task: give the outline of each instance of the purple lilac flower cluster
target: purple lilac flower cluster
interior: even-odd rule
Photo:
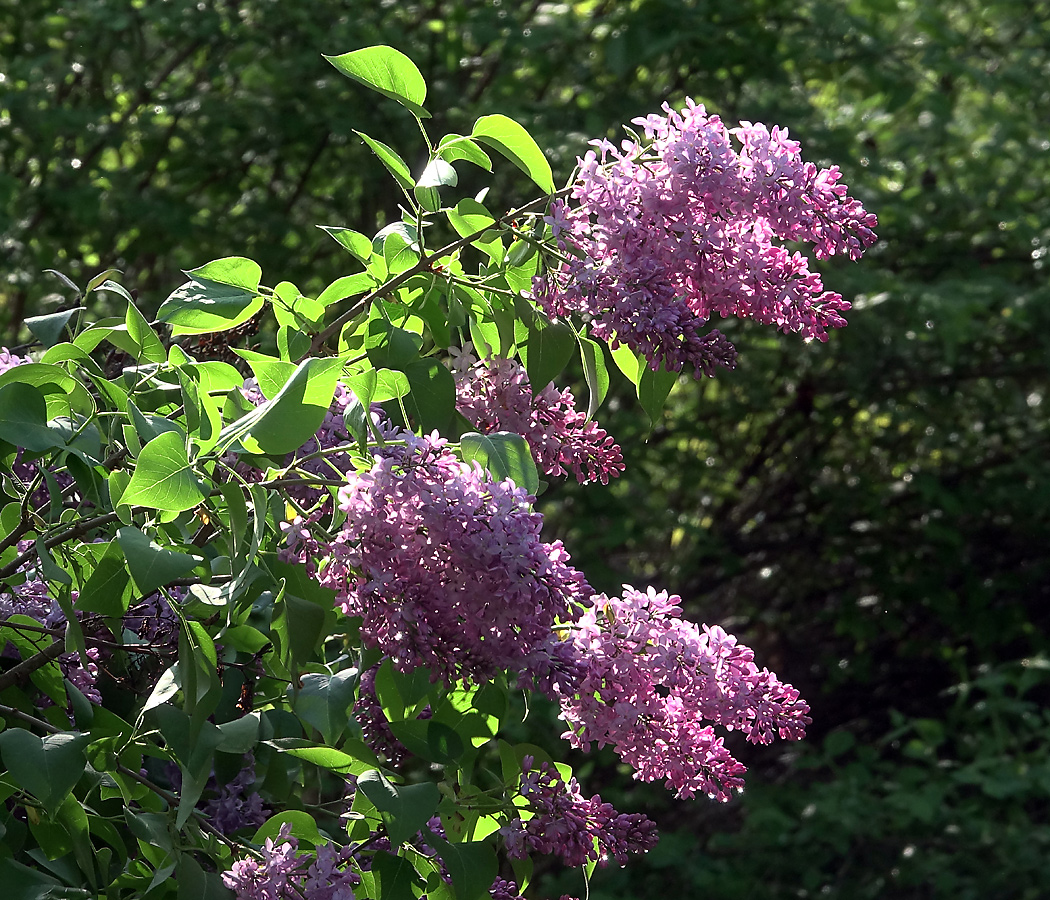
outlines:
[[[631,853],[643,853],[655,846],[658,838],[655,824],[642,814],[621,814],[597,795],[584,798],[574,777],[565,783],[555,768],[544,762],[534,770],[532,758],[527,756],[522,761],[523,772],[520,791],[533,815],[528,821],[515,820],[501,829],[510,858],[524,859],[532,852],[558,855],[567,866],[578,867],[595,860],[605,865],[612,858],[622,867]]]
[[[645,144],[625,139],[619,148],[603,139],[579,161],[579,174],[571,194],[577,205],[556,201],[548,218],[556,237],[579,252],[559,268],[535,279],[534,295],[549,315],[560,318],[575,312],[591,322],[592,334],[617,344],[622,342],[657,366],[676,371],[691,365],[698,376],[735,363],[735,349],[719,331],[699,334],[713,314],[746,318],[823,341],[829,328],[845,325],[842,314],[851,305],[835,292],[825,291],[819,274],[810,271],[807,258],[782,246],[783,241],[812,242],[817,258],[844,253],[855,259],[875,241],[876,218],[848,194],[837,167],[824,170],[802,160],[798,143],[784,129],[745,122],[732,130],[691,100],[684,108],[633,120],[644,130]],[[731,135],[742,145],[735,150]]]
[[[796,689],[753,663],[753,652],[717,626],[699,628],[681,617],[680,597],[651,589],[644,593],[625,585],[623,598],[600,595],[572,626],[572,641],[586,670],[574,686],[566,682],[559,686],[561,716],[570,728],[563,736],[576,748],[610,745],[635,771],[635,777],[646,782],[661,779],[682,798],[702,792],[725,802],[743,783],[744,766],[731,756],[714,727],[742,731],[750,742],[766,744],[776,738],[801,739],[810,709]]]
[[[516,882],[512,880],[508,880],[497,876],[489,890],[492,900],[523,900]]]
[[[275,838],[265,839],[261,860],[250,858],[236,861],[231,868],[222,874],[223,883],[234,892],[237,900],[347,900],[354,900],[354,888],[360,881],[360,876],[350,868],[354,857],[349,847],[318,846],[316,855],[298,853],[298,840],[290,834],[291,824],[285,823]]]
[[[53,633],[60,634],[67,621],[64,613],[45,582],[30,571],[22,583],[8,586],[9,594],[0,594],[0,622],[16,615],[26,616],[38,622]],[[93,647],[87,649],[87,661],[76,651],[61,654],[58,659],[63,676],[72,684],[92,703],[101,704],[102,698],[96,684],[99,672],[100,651]],[[28,542],[19,542],[16,547],[20,553],[32,547]],[[74,590],[72,599],[75,604],[78,594]]]
[[[576,409],[571,390],[558,390],[551,382],[539,394],[534,395],[523,367],[515,361],[498,357],[486,361],[481,361],[457,376],[457,408],[480,432],[509,431],[522,435],[528,442],[538,468],[549,475],[562,476],[571,470],[580,484],[598,480],[605,484],[625,471],[620,448],[608,433]]]
[[[531,650],[548,639],[556,623],[575,615],[578,607],[588,605],[592,591],[581,573],[569,565],[569,556],[560,542],[546,543],[540,540],[541,516],[530,509],[530,495],[509,481],[495,482],[480,466],[463,464],[436,433],[424,439],[405,434],[401,443],[381,447],[369,472],[350,473],[337,501],[346,518],[336,537],[322,545],[309,534],[296,533],[296,554],[325,586],[336,590],[336,602],[347,615],[362,617],[361,634],[367,645],[380,647],[401,670],[428,665],[436,677],[483,680],[505,670],[520,671]]]
[[[264,805],[261,795],[253,791],[245,794],[249,787],[253,786],[256,778],[254,754],[249,753],[243,767],[236,777],[219,789],[218,796],[206,802],[203,810],[210,818],[213,825],[224,834],[230,835],[243,828],[257,828],[263,824],[270,815],[270,811]]]
[[[352,712],[362,730],[362,738],[366,745],[375,752],[384,756],[389,764],[396,767],[402,763],[409,754],[408,749],[396,738],[375,692],[375,676],[380,666],[376,665],[366,670],[361,674],[358,691],[358,697],[353,707]],[[427,705],[416,718],[420,720],[429,720],[432,716],[432,709]]]

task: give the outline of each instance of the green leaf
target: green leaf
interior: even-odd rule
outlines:
[[[128,571],[125,565],[125,555],[118,542],[112,541],[106,547],[106,551],[97,563],[80,592],[77,602],[77,609],[115,617],[123,616],[133,596]]]
[[[372,857],[372,868],[369,874],[375,883],[375,889],[372,895],[383,900],[414,900],[419,892],[412,887],[421,880],[411,862],[406,858],[393,855],[384,851],[376,851]]]
[[[220,751],[230,753],[243,754],[253,749],[258,740],[260,728],[261,713],[254,711],[224,723],[218,726],[222,734],[222,740],[216,749]]]
[[[343,751],[322,745],[318,745],[298,739],[286,738],[264,742],[279,751],[312,764],[340,774],[351,774],[356,776],[379,766],[379,760],[375,755],[363,742],[351,740],[342,741]],[[353,754],[346,752],[353,749]]]
[[[561,373],[571,358],[576,347],[576,338],[571,328],[565,323],[548,324],[542,327],[538,320],[534,327],[530,327],[527,345],[527,358],[526,365],[529,381],[534,391],[541,391]]]
[[[47,406],[45,398],[39,389],[29,384],[12,381],[0,387],[0,439],[34,452],[39,452],[65,445],[59,433],[50,429],[47,424]]]
[[[199,557],[165,548],[150,540],[148,536],[134,526],[124,526],[117,531],[117,541],[126,558],[131,575],[140,594],[148,595],[158,588],[184,575],[202,561]]]
[[[203,278],[195,277],[171,293],[158,310],[158,321],[172,325],[172,335],[213,333],[228,330],[242,324],[256,314],[264,305],[264,298],[255,292],[231,285]]]
[[[179,854],[176,867],[177,900],[228,900],[229,892],[218,873],[205,871],[199,863],[188,853]]]
[[[458,176],[455,169],[445,160],[439,158],[431,160],[416,182],[416,187],[427,188],[435,188],[443,186],[456,186],[458,182]]]
[[[377,383],[372,402],[380,403],[406,396],[410,391],[410,384],[407,376],[404,372],[388,369],[376,370],[377,378]]]
[[[371,240],[365,235],[351,229],[340,226],[326,226],[318,225],[317,227],[325,232],[361,262],[367,264],[372,254]]]
[[[127,409],[131,417],[132,423],[139,438],[148,442],[162,434],[171,432],[179,436],[180,441],[185,442],[186,436],[184,429],[180,424],[166,417],[148,413],[142,413],[130,399],[127,403]]]
[[[338,358],[313,358],[302,361],[272,399],[225,428],[218,439],[219,446],[224,447],[237,439],[248,453],[282,455],[297,449],[317,431],[330,407],[344,362]]]
[[[352,275],[341,277],[327,287],[316,300],[321,306],[326,307],[347,298],[373,289],[377,284],[376,280],[369,273],[363,272]],[[371,241],[368,242],[369,254],[371,251]]]
[[[449,163],[460,159],[468,161],[481,168],[491,172],[492,168],[491,161],[487,154],[473,141],[460,135],[453,133],[442,138],[437,149],[438,155]]]
[[[326,615],[334,617],[334,602],[335,592],[322,586],[308,575],[304,566],[285,563],[273,558],[267,558],[267,565],[275,577],[283,581],[284,588],[275,600],[270,626],[281,643],[283,658],[288,662],[297,663],[306,661],[312,654],[325,632]]]
[[[402,188],[407,192],[415,186],[408,166],[400,156],[391,148],[383,142],[376,140],[361,132],[354,131],[360,136],[388,170]]]
[[[64,332],[70,320],[80,313],[85,311],[85,307],[77,307],[72,309],[39,316],[28,317],[23,322],[30,331],[45,347],[49,348],[61,342],[64,338]]]
[[[197,506],[204,498],[204,493],[190,465],[183,439],[176,432],[166,432],[150,440],[141,450],[131,480],[121,498],[121,503],[168,511],[183,511]]]
[[[470,432],[461,436],[460,443],[461,457],[467,462],[476,461],[498,481],[510,478],[515,484],[534,496],[539,489],[538,471],[528,444],[521,435],[511,432],[496,432],[488,434]]]
[[[362,454],[366,453],[366,448],[369,432],[370,416],[369,409],[364,405],[355,393],[351,391],[349,400],[343,414],[343,421],[349,435],[355,439]]]
[[[427,88],[424,78],[412,60],[399,51],[389,46],[372,46],[343,54],[323,57],[343,74],[396,101],[421,118],[430,117],[422,105],[426,98]]]
[[[454,377],[449,370],[434,359],[428,358],[415,360],[403,368],[411,390],[404,399],[406,411],[423,433],[446,430],[455,411],[456,390]]]
[[[142,361],[159,363],[165,360],[166,354],[162,343],[145,318],[133,303],[129,302],[126,313],[125,322],[128,334],[138,349],[133,355],[137,360]]]
[[[413,837],[426,823],[436,810],[440,797],[437,786],[430,782],[398,787],[394,785],[378,770],[371,770],[361,775],[356,785],[384,816],[391,843],[396,847]]]
[[[427,830],[427,843],[437,851],[452,879],[456,900],[481,900],[489,896],[489,890],[498,873],[498,863],[494,849],[489,844],[479,841],[452,844]]]
[[[184,274],[195,280],[214,282],[239,288],[251,293],[258,293],[262,272],[261,268],[255,261],[242,257],[228,257],[213,261],[192,270],[184,270]]]
[[[55,639],[52,635],[20,630],[17,626],[39,627],[40,622],[22,614],[14,614],[0,623],[0,651],[10,642],[17,650],[21,658],[25,660],[49,648]],[[65,705],[67,698],[61,669],[57,661],[42,666],[33,671],[30,676],[33,682],[57,704]]]
[[[109,280],[111,276],[122,274],[121,270],[114,268],[108,268],[94,275],[87,283],[84,290],[85,295],[90,293],[98,289],[107,284],[115,285],[119,287],[116,283]]]
[[[376,369],[369,369],[363,372],[345,377],[344,382],[349,386],[364,408],[367,410],[373,402],[378,383],[378,375]]]
[[[9,857],[0,858],[0,881],[4,886],[5,895],[12,900],[55,900],[55,898],[67,898],[79,897],[88,898],[92,895],[88,891],[64,887],[61,882],[37,868],[30,868]]]
[[[595,341],[585,338],[580,338],[580,346],[585,378],[589,391],[589,400],[587,414],[587,418],[591,420],[607,394],[610,382],[603,352],[601,346]]]
[[[273,399],[296,371],[296,363],[276,358],[265,354],[250,350],[235,349],[235,353],[243,359],[247,361],[258,384],[260,390],[266,399]]]
[[[665,371],[662,367],[655,372],[648,366],[643,366],[641,370],[637,388],[638,397],[640,404],[647,414],[654,426],[662,417],[664,404],[671,389],[678,380],[678,373]]]
[[[383,367],[406,371],[408,365],[417,360],[422,341],[418,335],[392,325],[374,309],[375,314],[368,323],[368,329],[365,335],[365,347],[369,360],[377,369]]]
[[[88,742],[88,736],[73,732],[61,732],[40,738],[23,728],[11,728],[0,734],[0,748],[4,763],[17,782],[37,797],[49,812],[55,813],[84,772],[86,761],[83,749]]]
[[[261,845],[267,838],[275,838],[285,824],[291,825],[290,834],[300,840],[317,847],[331,842],[321,834],[313,817],[309,813],[299,810],[287,810],[269,818],[257,831],[252,839],[252,843]]]
[[[327,744],[334,745],[345,729],[349,720],[349,707],[354,703],[359,679],[357,669],[348,669],[333,675],[321,673],[307,673],[300,677],[301,687],[297,690],[291,685],[287,690],[295,712],[305,721],[321,732]]]
[[[385,265],[389,275],[397,274],[408,269],[419,261],[419,246],[415,227],[402,222],[397,222],[382,229],[373,241],[373,247],[381,246]]]
[[[509,117],[499,114],[479,117],[472,130],[471,137],[493,148],[523,171],[546,193],[553,193],[555,189],[552,170],[542,151],[525,128]]]
[[[452,768],[457,768],[464,749],[463,739],[456,731],[444,723],[424,719],[391,721],[389,727],[396,738],[403,743],[414,756]]]
[[[644,364],[631,348],[624,343],[620,343],[618,347],[610,351],[615,363],[622,373],[637,387],[642,369]]]
[[[490,227],[495,224],[495,219],[484,206],[475,200],[467,198],[460,201],[455,208],[445,210],[445,214],[456,232],[461,238],[476,234],[483,236]]]

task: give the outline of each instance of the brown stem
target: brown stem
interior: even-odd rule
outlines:
[[[51,645],[18,664],[0,675],[0,692],[14,685],[23,683],[33,672],[56,659],[64,652],[64,641],[60,639],[54,641]]]

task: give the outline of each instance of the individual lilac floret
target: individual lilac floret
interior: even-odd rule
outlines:
[[[496,482],[480,466],[462,463],[436,433],[425,439],[405,435],[401,442],[380,448],[370,472],[350,473],[337,501],[347,518],[333,539],[320,545],[313,537],[299,537],[298,557],[323,585],[336,591],[336,603],[348,615],[362,617],[361,634],[366,645],[380,647],[400,670],[429,665],[435,678],[484,680],[503,670],[520,671],[531,650],[548,638],[555,624],[588,603],[592,592],[582,574],[569,565],[569,556],[560,542],[546,543],[540,539],[542,517],[531,509],[531,496],[510,481]]]
[[[31,362],[31,359],[27,357],[21,357],[12,353],[5,347],[0,347],[0,375],[15,367]]]
[[[651,589],[644,593],[625,585],[623,598],[599,595],[573,626],[571,639],[585,669],[575,686],[565,681],[557,686],[563,720],[570,726],[563,736],[579,749],[609,744],[635,771],[635,777],[646,782],[661,779],[682,798],[701,792],[725,802],[743,783],[744,766],[732,757],[714,727],[742,731],[750,742],[766,744],[775,738],[800,739],[809,720],[809,708],[792,686],[780,682],[774,674],[753,664],[753,652],[719,627],[698,626],[681,618],[680,597]]]
[[[646,144],[625,140],[620,148],[601,140],[579,162],[579,174],[571,192],[576,206],[556,200],[547,221],[563,246],[571,248],[568,263],[535,279],[534,294],[549,316],[562,317],[575,312],[591,323],[591,334],[641,353],[655,370],[660,364],[673,371],[692,366],[697,376],[735,365],[735,349],[718,330],[700,334],[713,315],[744,317],[823,341],[829,328],[846,325],[842,314],[851,305],[836,293],[824,290],[820,275],[809,270],[807,257],[784,248],[783,242],[811,242],[818,258],[844,253],[855,259],[875,241],[876,218],[846,192],[837,168],[821,169],[802,160],[799,146],[784,129],[745,122],[733,130],[689,100],[680,112],[664,104],[664,113],[633,121],[644,129]]]
[[[656,845],[658,837],[655,824],[642,814],[621,814],[597,795],[588,799],[583,797],[575,778],[565,782],[553,767],[545,763],[533,770],[533,758],[525,756],[520,791],[533,815],[528,821],[515,820],[501,829],[510,858],[523,859],[533,852],[558,855],[567,866],[576,867],[596,860],[604,866],[611,859],[623,866],[631,853],[644,853]]]
[[[222,874],[223,883],[234,892],[237,900],[347,900],[354,900],[354,888],[361,879],[350,867],[353,857],[349,847],[338,848],[328,845],[318,847],[316,856],[298,853],[298,840],[290,834],[291,825],[285,822],[276,837],[265,839],[261,860],[250,858],[236,861],[230,869]]]
[[[620,448],[607,432],[576,409],[573,394],[568,390],[558,390],[552,382],[534,396],[525,369],[518,362],[494,356],[457,375],[457,408],[480,432],[510,431],[522,435],[529,445],[538,468],[549,475],[562,476],[570,469],[580,483],[598,480],[605,484],[625,471]]]

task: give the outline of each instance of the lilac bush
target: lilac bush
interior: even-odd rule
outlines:
[[[404,215],[372,236],[326,225],[358,269],[311,298],[287,281],[268,288],[256,262],[230,256],[189,271],[149,324],[126,289],[103,273],[88,285],[126,300],[126,316],[81,323],[63,312],[33,323],[32,356],[0,350],[0,627],[6,671],[0,674],[0,753],[10,788],[0,824],[18,839],[0,865],[3,878],[77,896],[235,896],[243,900],[522,897],[540,855],[589,872],[654,847],[656,823],[585,793],[569,767],[511,740],[520,698],[536,692],[556,702],[570,747],[610,746],[641,781],[663,781],[678,796],[730,800],[746,768],[728,752],[721,732],[740,731],[752,744],[803,737],[810,707],[722,628],[684,619],[680,598],[654,588],[597,595],[560,541],[546,539],[535,504],[544,476],[605,484],[625,471],[620,446],[594,421],[609,385],[605,351],[612,347],[651,419],[660,416],[641,370],[709,373],[737,353],[719,332],[701,333],[714,314],[742,316],[823,341],[848,307],[784,242],[812,242],[817,256],[857,255],[874,240],[872,219],[838,182],[838,173],[804,163],[785,130],[746,123],[731,131],[694,104],[637,122],[644,135],[588,152],[569,188],[557,191],[543,152],[520,126],[499,115],[480,117],[470,133],[427,142],[427,165],[418,178],[392,147],[364,136],[403,193]],[[414,65],[392,48],[372,47],[330,59],[341,71],[425,119],[426,86]],[[539,198],[499,216],[469,196],[450,203],[458,164],[492,169],[491,151],[506,157],[540,188]],[[587,386],[587,412],[557,379],[577,353]],[[265,321],[278,355],[225,345]],[[487,344],[486,360],[471,357],[471,341]]]

